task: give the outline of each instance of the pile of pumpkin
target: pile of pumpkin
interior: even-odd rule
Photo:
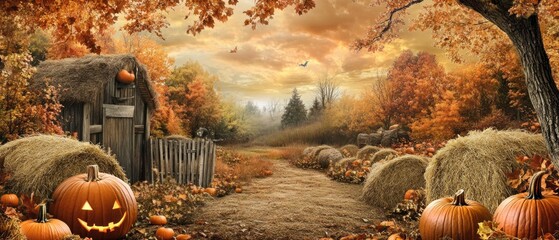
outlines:
[[[406,154],[411,154],[424,156],[428,157],[432,157],[437,151],[439,149],[444,147],[446,143],[444,142],[439,143],[425,142],[417,143],[409,142],[407,143],[401,143],[394,145],[393,144],[393,149],[401,155]]]
[[[341,162],[338,164],[331,164],[327,170],[327,174],[331,179],[343,182],[359,184],[365,181],[367,175],[370,171],[372,165],[370,160],[357,159],[353,159],[350,161]]]
[[[21,234],[30,240],[37,239],[46,240],[70,237],[74,234],[95,239],[119,239],[126,235],[137,221],[138,207],[133,193],[129,185],[120,179],[110,174],[100,173],[97,165],[90,165],[87,169],[87,173],[74,176],[65,180],[57,187],[52,195],[53,200],[48,211],[53,217],[49,218],[47,212],[47,206],[44,202],[35,207],[28,207],[33,201],[33,197],[26,201],[22,198],[22,205],[26,205],[28,214],[36,213],[36,219],[29,219],[20,223]],[[15,207],[20,207],[20,199],[14,194],[4,194],[0,199],[3,208],[15,212]],[[11,216],[16,217],[23,216],[16,213]]]

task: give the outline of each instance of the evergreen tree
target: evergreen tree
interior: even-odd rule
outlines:
[[[319,118],[322,114],[323,108],[321,104],[315,96],[312,107],[309,110],[309,114],[308,119],[312,121],[313,121]]]
[[[281,120],[282,127],[286,127],[295,126],[299,125],[306,121],[307,117],[305,107],[301,100],[296,88],[292,91],[292,96],[288,104],[285,108],[285,110]]]

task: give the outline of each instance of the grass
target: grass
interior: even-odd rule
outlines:
[[[251,143],[258,145],[266,145],[275,147],[286,146],[295,144],[314,145],[320,145],[324,144],[341,146],[349,143],[353,143],[358,133],[352,133],[340,131],[341,130],[326,123],[318,122],[314,123],[297,127],[283,129],[257,138]]]
[[[273,163],[262,159],[261,154],[254,154],[236,151],[228,148],[220,148],[217,152],[215,176],[229,176],[235,180],[243,182],[249,182],[254,178],[266,177],[272,173],[273,167]]]

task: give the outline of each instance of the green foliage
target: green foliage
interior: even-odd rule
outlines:
[[[316,120],[322,115],[323,109],[323,108],[317,98],[315,98],[312,106],[309,110],[309,114],[308,119],[312,121],[315,120]]]
[[[281,124],[283,128],[287,127],[298,126],[305,122],[307,119],[305,107],[298,93],[296,88],[292,91],[292,96],[288,104],[285,108],[284,114],[282,116]]]

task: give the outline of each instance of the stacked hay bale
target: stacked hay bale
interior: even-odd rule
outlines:
[[[321,169],[321,167],[319,161],[318,156],[320,152],[326,149],[332,149],[332,147],[327,145],[323,145],[319,146],[310,148],[306,148],[303,152],[302,158],[295,162],[296,167],[306,168]]]
[[[346,157],[352,157],[356,155],[359,150],[358,146],[351,144],[346,145],[342,146],[339,150],[345,158]]]
[[[389,161],[379,167],[374,169],[369,173],[362,191],[362,199],[371,205],[384,208],[392,208],[403,199],[405,192],[409,189],[417,189],[425,187],[425,181],[424,176],[425,170],[428,164],[428,159],[420,156],[412,155],[404,155]]]
[[[507,184],[507,175],[519,166],[516,159],[519,155],[532,155],[536,154],[544,156],[548,154],[543,137],[539,134],[532,134],[518,130],[500,131],[489,129],[484,131],[472,131],[467,136],[458,138],[447,142],[446,146],[437,152],[430,163],[425,174],[426,184],[427,203],[444,196],[450,196],[459,189],[464,189],[468,194],[468,198],[480,202],[493,212],[501,201],[514,193],[512,188]]]
[[[331,165],[329,164],[334,164],[339,160],[343,158],[343,156],[341,152],[334,148],[328,148],[319,152],[319,153],[317,157],[318,163],[321,169],[326,169]]]
[[[367,160],[378,151],[380,150],[380,148],[375,146],[373,146],[367,145],[369,146],[365,146],[358,151],[356,157],[357,159],[366,160]]]
[[[44,135],[37,135],[16,140],[0,146],[0,166],[3,166],[5,171],[9,172],[13,175],[6,185],[6,188],[15,193],[29,195],[33,193],[40,199],[45,199],[49,197],[54,190],[61,182],[70,177],[85,172],[88,165],[97,164],[101,172],[110,173],[126,181],[125,173],[114,157],[109,155],[98,146],[68,138],[58,136]]]

